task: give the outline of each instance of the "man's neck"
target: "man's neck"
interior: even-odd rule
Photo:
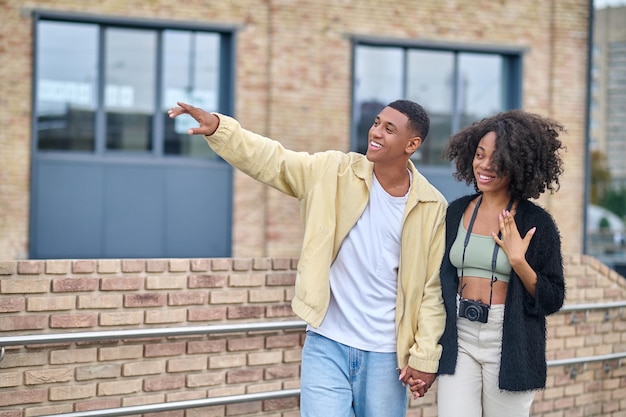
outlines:
[[[396,166],[392,167],[382,167],[377,164],[374,168],[374,173],[378,181],[386,192],[392,196],[399,197],[406,195],[408,193],[410,186],[410,175],[406,166],[400,167]]]

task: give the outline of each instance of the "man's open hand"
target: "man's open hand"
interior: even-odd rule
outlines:
[[[203,135],[210,136],[216,131],[219,126],[219,117],[200,108],[181,102],[177,102],[177,106],[171,108],[168,112],[169,118],[174,118],[182,114],[188,114],[199,123],[199,127],[188,129],[187,133],[190,135]]]

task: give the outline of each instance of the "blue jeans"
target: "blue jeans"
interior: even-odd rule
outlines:
[[[302,353],[300,410],[303,417],[405,417],[408,403],[407,387],[403,386],[398,377],[396,353],[383,353],[363,351],[336,342],[316,333],[308,331]]]

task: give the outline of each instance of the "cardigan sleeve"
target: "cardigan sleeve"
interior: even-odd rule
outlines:
[[[520,225],[522,236],[533,227],[538,227],[532,239],[526,255],[527,260],[537,275],[537,280],[534,297],[524,290],[524,305],[528,313],[540,316],[545,316],[556,312],[562,307],[565,297],[565,286],[560,234],[552,216],[542,209],[532,203],[528,202],[531,206]]]

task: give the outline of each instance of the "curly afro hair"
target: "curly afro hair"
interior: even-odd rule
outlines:
[[[559,177],[563,172],[563,162],[559,152],[566,149],[558,138],[559,134],[565,131],[564,127],[557,121],[520,110],[509,110],[476,122],[453,135],[443,155],[444,159],[456,162],[456,171],[453,175],[459,181],[465,181],[468,185],[472,183],[478,192],[472,164],[477,147],[482,137],[491,132],[496,133],[496,150],[493,157],[493,163],[498,176],[510,177],[509,189],[511,196],[518,199],[538,198],[547,188],[552,194],[560,188]]]

